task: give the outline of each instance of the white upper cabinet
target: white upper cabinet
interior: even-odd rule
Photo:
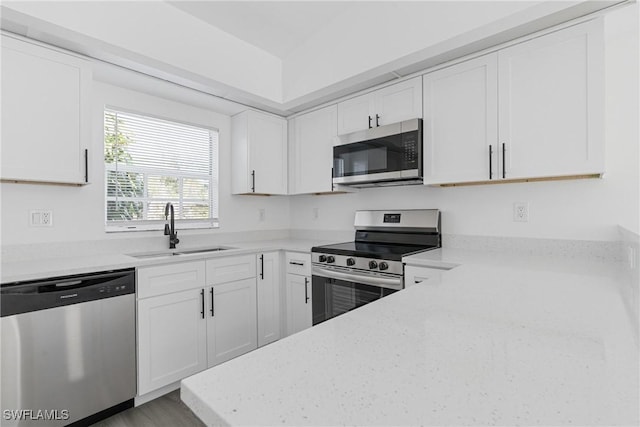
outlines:
[[[425,184],[438,184],[508,180],[602,174],[604,170],[603,99],[603,46],[601,21],[591,21],[529,40],[490,54],[424,75],[424,146]]]
[[[90,107],[91,69],[88,62],[74,56],[2,35],[1,97],[2,119],[1,132],[2,144],[1,179],[6,180],[43,182],[67,184],[86,184],[88,180],[88,154],[85,150],[90,143]]]
[[[338,114],[338,134],[342,135],[370,128],[375,125],[372,116],[374,109],[374,102],[372,94],[368,94],[352,98],[337,104]]]
[[[415,78],[396,84],[382,88],[374,93],[374,101],[375,110],[373,116],[373,126],[381,126],[416,118],[422,118],[422,80],[419,76]]]
[[[287,194],[287,123],[285,119],[264,113],[249,110],[232,117],[231,122],[232,156],[232,194]]]
[[[341,135],[370,128],[389,124],[410,119],[422,117],[422,82],[420,76],[392,85],[388,86],[376,91],[338,103],[338,134]]]
[[[494,53],[428,74],[424,76],[424,120],[423,124],[424,174],[424,184],[479,181],[491,179],[490,170],[496,177],[497,159],[497,54]]]
[[[296,117],[289,121],[289,157],[290,161],[289,194],[325,193],[333,191],[332,179],[333,147],[337,132],[337,105],[333,105]]]
[[[498,73],[499,91],[499,152],[501,157],[504,149],[505,157],[501,162],[506,179],[602,173],[604,169],[604,133],[603,128],[604,112],[603,107],[604,81],[603,74],[604,60],[602,26],[602,21],[591,21],[510,47],[499,52],[499,69]]]

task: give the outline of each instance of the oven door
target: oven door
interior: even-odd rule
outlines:
[[[391,294],[403,288],[403,276],[372,276],[364,274],[358,274],[348,269],[332,268],[313,266],[312,273],[312,310],[313,326],[334,317]]]

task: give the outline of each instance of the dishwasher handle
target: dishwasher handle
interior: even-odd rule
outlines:
[[[35,293],[64,292],[71,290],[79,290],[94,287],[103,287],[110,292],[114,290],[120,290],[120,286],[128,281],[133,280],[133,271],[120,271],[103,273],[81,277],[74,276],[65,278],[53,279],[43,282],[38,282],[31,284],[26,284],[22,285],[22,289],[26,291],[35,290]]]
[[[85,302],[135,293],[135,269],[112,271],[77,276],[58,277],[39,281],[19,282],[3,284],[0,290],[0,316],[2,317]]]

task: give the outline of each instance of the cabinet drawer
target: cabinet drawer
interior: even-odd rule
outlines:
[[[199,287],[203,289],[206,285],[205,276],[205,261],[198,262],[178,263],[160,266],[154,266],[138,268],[137,273],[138,298],[144,298],[187,290]]]
[[[213,285],[235,281],[249,278],[256,277],[256,258],[254,254],[244,256],[219,258],[206,261],[207,281],[208,285]]]
[[[308,276],[311,275],[311,257],[309,253],[286,252],[286,273],[302,275]]]

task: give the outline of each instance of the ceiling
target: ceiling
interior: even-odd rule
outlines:
[[[291,52],[301,45],[312,35],[321,29],[342,12],[353,6],[356,2],[348,1],[211,1],[167,1],[173,6],[244,41],[276,56],[283,59]]]

